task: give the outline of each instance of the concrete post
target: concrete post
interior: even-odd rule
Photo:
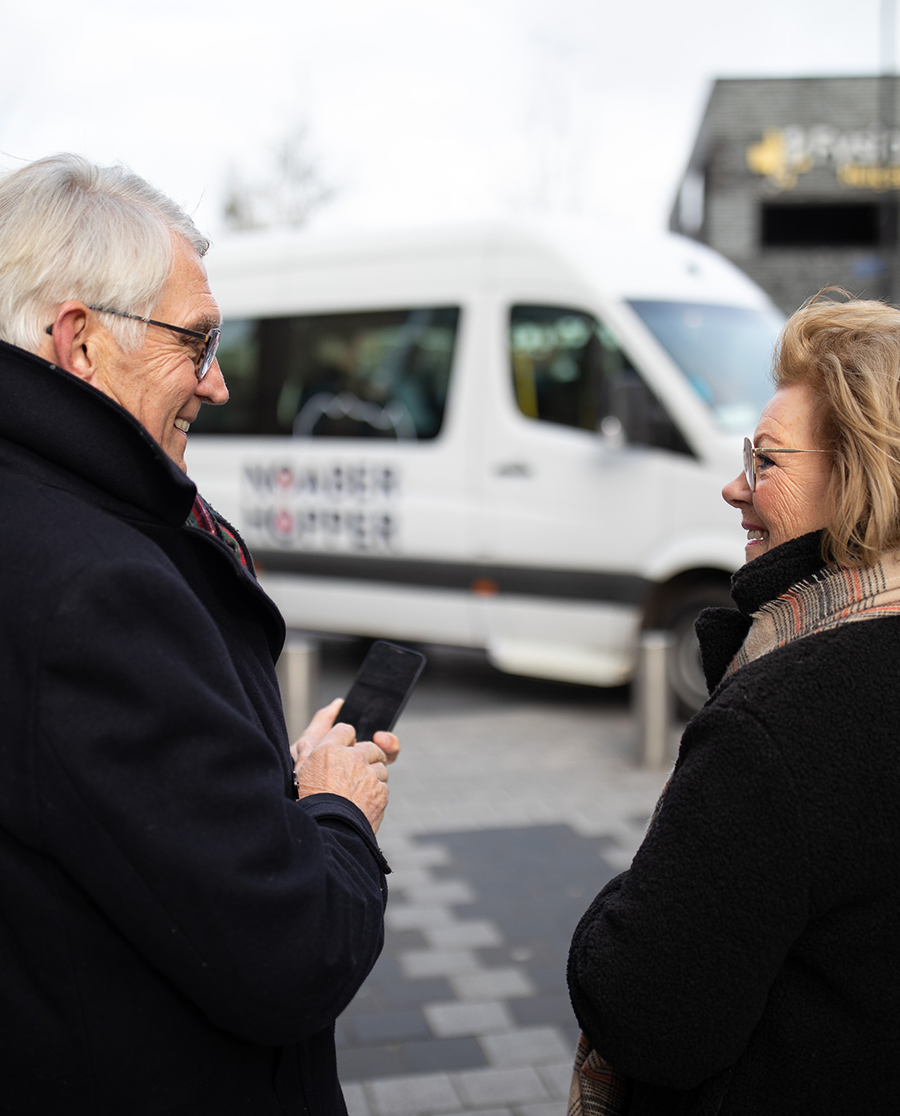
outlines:
[[[673,696],[667,675],[667,660],[673,646],[673,638],[670,632],[658,630],[648,630],[641,633],[638,664],[633,687],[633,708],[638,726],[640,758],[643,767],[651,769],[665,768],[669,760],[669,741],[673,720]]]
[[[276,667],[286,724],[290,742],[296,740],[307,725],[313,713],[313,696],[317,667],[317,649],[315,643],[308,639],[289,633]]]

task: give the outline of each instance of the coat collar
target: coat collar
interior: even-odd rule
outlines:
[[[28,459],[30,473],[41,474],[65,490],[92,489],[97,499],[129,507],[139,514],[178,526],[188,518],[197,488],[174,464],[142,425],[124,408],[95,388],[34,354],[0,340],[0,437],[21,451],[18,456]]]
[[[732,576],[731,587],[732,596],[741,613],[748,617],[798,583],[809,579],[826,565],[822,552],[822,532],[817,530],[790,540],[745,564]]]
[[[731,592],[738,609],[710,608],[702,611],[696,623],[703,669],[710,692],[719,684],[750,630],[752,615],[769,602],[777,598],[798,583],[808,580],[825,565],[821,551],[822,533],[815,531],[786,542],[745,564],[732,577]]]

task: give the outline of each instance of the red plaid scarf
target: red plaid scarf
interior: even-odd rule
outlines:
[[[208,504],[202,498],[198,493],[185,524],[208,532],[227,544],[235,553],[244,567],[253,573],[252,560],[237,536]]]
[[[810,580],[796,585],[753,615],[751,628],[743,644],[728,669],[728,674],[769,652],[808,635],[832,629],[846,623],[900,614],[900,551],[887,552],[873,567],[851,567],[829,566]]]
[[[583,1033],[578,1042],[566,1116],[622,1116],[626,1113],[630,1092],[630,1082],[605,1061],[590,1045]]]

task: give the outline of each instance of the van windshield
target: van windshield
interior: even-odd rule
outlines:
[[[774,390],[769,374],[777,341],[784,320],[777,311],[730,306],[635,300],[630,305],[680,368],[695,391],[710,408],[723,431],[744,433],[754,427],[765,404]]]

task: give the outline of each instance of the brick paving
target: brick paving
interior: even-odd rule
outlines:
[[[632,859],[665,776],[636,767],[636,731],[625,694],[509,678],[491,670],[476,655],[427,648],[430,664],[399,725],[404,752],[391,774],[391,803],[378,837],[391,866],[385,948],[371,975],[337,1023],[339,1069],[350,1116],[564,1116],[577,1029],[565,987],[565,958],[574,926],[596,892]],[[345,691],[363,653],[357,646],[326,644],[315,693],[321,703]]]

